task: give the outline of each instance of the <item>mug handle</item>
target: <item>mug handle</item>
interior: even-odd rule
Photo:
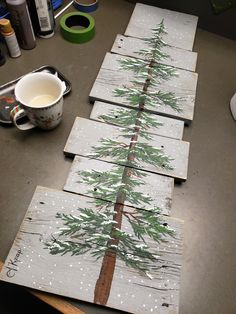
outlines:
[[[18,124],[17,120],[26,116],[26,114],[25,110],[20,107],[20,105],[17,105],[11,110],[10,115],[12,120],[16,127],[20,130],[28,130],[36,127],[35,126],[35,125],[28,121],[22,124]]]

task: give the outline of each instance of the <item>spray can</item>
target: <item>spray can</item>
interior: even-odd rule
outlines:
[[[53,36],[54,34],[55,21],[54,17],[54,13],[52,3],[50,0],[31,0],[33,1],[28,1],[28,3],[32,20],[33,26],[36,34],[40,37],[45,38],[49,38]]]
[[[30,17],[28,7],[26,1],[27,0],[6,0],[7,6],[9,11],[11,15],[11,20],[13,27],[15,30],[18,41],[21,48],[26,49],[32,49],[36,46],[36,42]]]
[[[16,36],[14,31],[9,20],[7,19],[0,19],[0,30],[5,40],[10,56],[13,58],[19,57],[21,54],[21,53]]]

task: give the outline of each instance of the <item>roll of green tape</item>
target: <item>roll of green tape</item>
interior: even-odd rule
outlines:
[[[61,33],[63,37],[64,38],[69,41],[75,43],[83,43],[88,41],[93,38],[93,37],[95,33],[95,22],[92,16],[88,14],[79,12],[73,12],[66,14],[61,18],[60,23]]]

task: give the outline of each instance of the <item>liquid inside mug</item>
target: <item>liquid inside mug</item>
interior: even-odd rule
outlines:
[[[16,127],[21,130],[26,130],[38,127],[45,130],[49,130],[54,128],[61,122],[63,109],[63,94],[66,88],[65,83],[60,80],[57,76],[47,73],[40,72],[38,73],[30,73],[21,78],[17,83],[15,87],[15,97],[20,105],[15,107],[11,112],[11,117]],[[19,123],[22,117],[28,116],[28,121],[24,123]]]

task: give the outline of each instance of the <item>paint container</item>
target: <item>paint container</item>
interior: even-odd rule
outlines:
[[[0,19],[0,31],[4,38],[9,52],[9,55],[13,58],[19,57],[21,54],[21,53],[16,36],[14,31],[9,20],[7,19]]]
[[[15,30],[17,39],[19,44],[22,49],[31,49],[35,48],[36,44],[36,42],[32,25],[28,8],[26,1],[27,0],[6,0],[7,6],[8,9],[11,15],[11,20],[14,30]]]
[[[36,35],[43,38],[49,38],[53,36],[54,34],[55,21],[54,17],[54,13],[52,3],[50,0],[31,0],[33,1],[28,1],[29,8],[32,21],[35,32]]]

